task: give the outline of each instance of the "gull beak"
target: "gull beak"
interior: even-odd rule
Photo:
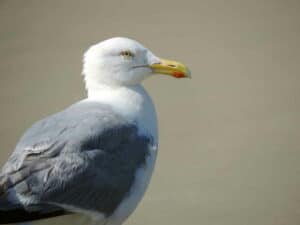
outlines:
[[[164,59],[160,59],[158,63],[151,64],[150,67],[155,74],[161,74],[170,75],[176,78],[191,78],[191,73],[187,66],[179,62]]]

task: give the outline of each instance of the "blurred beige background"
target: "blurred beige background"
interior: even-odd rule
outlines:
[[[4,163],[21,135],[34,121],[60,110],[85,96],[81,74],[81,56],[89,45],[113,36],[127,36],[138,40],[160,56],[185,62],[193,72],[193,80],[179,80],[158,76],[146,81],[145,85],[153,97],[159,114],[160,130],[160,151],[156,169],[149,189],[142,203],[126,223],[130,225],[167,225],[296,225],[300,224],[300,57],[300,0],[242,0],[162,1],[154,0],[150,1],[50,0],[46,1],[30,0],[0,0],[0,165]]]

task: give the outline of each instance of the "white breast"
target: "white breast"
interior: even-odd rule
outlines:
[[[98,101],[105,104],[110,105],[114,110],[116,112],[125,117],[130,122],[138,123],[137,124],[142,135],[151,135],[156,143],[158,138],[157,121],[156,112],[152,101],[150,97],[142,86],[138,85],[129,87],[113,87],[105,85],[97,85],[97,88],[88,90],[88,100]]]

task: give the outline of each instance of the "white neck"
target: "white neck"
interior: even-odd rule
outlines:
[[[149,134],[153,137],[155,142],[157,142],[157,121],[155,109],[151,99],[144,88],[140,85],[130,86],[111,86],[104,84],[93,87],[88,87],[88,99],[110,105],[116,112],[129,119],[130,122],[136,122],[141,129],[141,134]]]

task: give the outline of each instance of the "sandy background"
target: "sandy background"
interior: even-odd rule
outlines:
[[[22,133],[36,120],[58,111],[85,96],[81,74],[81,56],[89,45],[113,36],[127,36],[139,40],[159,56],[185,62],[193,72],[193,80],[179,80],[158,76],[146,81],[145,85],[153,97],[159,114],[160,130],[160,151],[156,169],[149,189],[142,203],[126,223],[130,225],[167,225],[300,225],[300,73],[300,0],[281,0],[249,0],[157,1],[105,1],[53,0],[49,1],[27,0],[0,0],[0,164],[4,163]]]

